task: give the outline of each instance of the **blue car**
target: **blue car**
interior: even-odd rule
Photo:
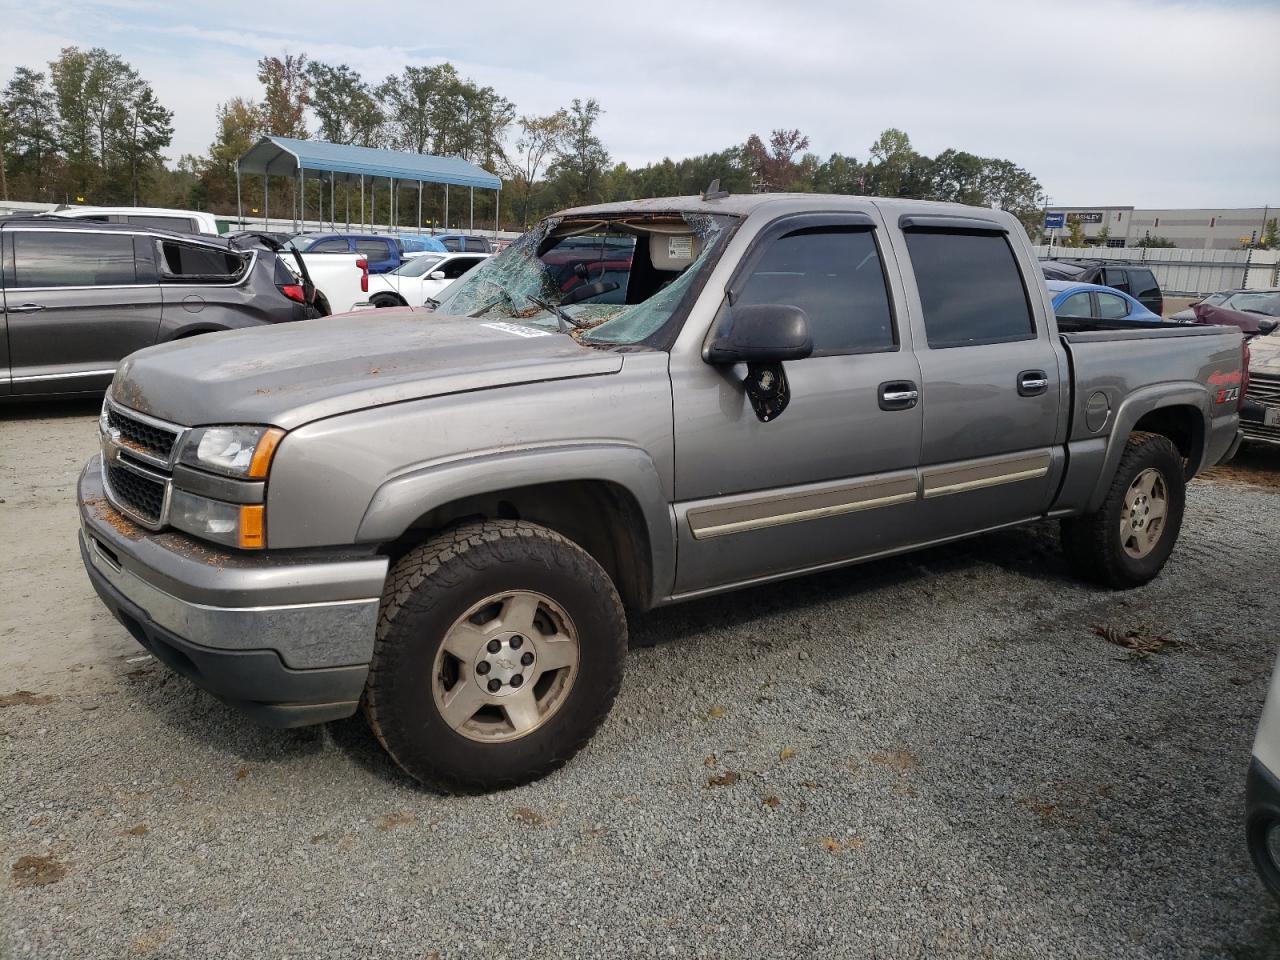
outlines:
[[[447,253],[448,249],[445,244],[435,237],[427,235],[405,234],[397,234],[396,238],[405,253],[411,255],[426,253]]]
[[[303,253],[358,253],[368,261],[370,274],[384,273],[397,268],[403,263],[405,249],[400,239],[394,236],[380,235],[317,233],[295,237],[291,244]]]
[[[1046,280],[1046,286],[1051,293],[1055,316],[1060,319],[1115,320],[1157,323],[1163,322],[1162,318],[1125,293],[1110,287],[1094,284],[1057,280]]]

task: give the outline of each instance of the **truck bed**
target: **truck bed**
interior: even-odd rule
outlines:
[[[1189,337],[1219,335],[1233,331],[1235,327],[1164,322],[1160,323],[1120,320],[1089,320],[1066,318],[1057,318],[1057,326],[1062,339],[1070,343],[1098,342],[1176,337]]]

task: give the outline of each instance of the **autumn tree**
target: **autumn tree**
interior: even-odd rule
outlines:
[[[569,115],[567,110],[561,109],[545,116],[521,115],[518,122],[520,132],[515,144],[515,155],[508,161],[508,170],[519,196],[520,209],[519,222],[523,225],[528,225],[531,196],[535,184],[546,165],[563,150],[569,128]]]
[[[754,192],[772,192],[788,190],[796,174],[795,155],[807,149],[809,145],[809,138],[796,129],[774,129],[771,134],[767,147],[758,135],[752,134],[744,144],[743,155],[752,179]]]
[[[307,71],[308,59],[305,54],[292,55],[286,52],[283,57],[263,57],[258,62],[257,77],[264,89],[261,106],[262,128],[266,134],[305,140],[309,136],[305,120],[307,107],[311,101],[311,86]]]

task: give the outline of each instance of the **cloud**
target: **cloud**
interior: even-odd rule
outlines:
[[[722,148],[776,127],[800,127],[820,156],[838,151],[862,158],[882,128],[899,126],[928,154],[950,147],[1012,160],[1034,172],[1057,202],[1154,206],[1248,205],[1280,201],[1280,78],[1275,71],[1274,38],[1280,35],[1280,8],[1264,4],[1155,2],[1151,0],[1075,0],[1068,6],[1043,0],[971,0],[962,4],[905,0],[850,3],[820,0],[783,6],[758,0],[716,4],[650,0],[641,7],[555,7],[497,0],[480,8],[404,5],[392,17],[367,15],[344,0],[311,0],[302,16],[294,6],[233,1],[181,8],[140,0],[0,2],[0,73],[47,60],[68,43],[106,46],[134,63],[176,115],[173,154],[204,151],[213,137],[215,105],[235,95],[256,96],[255,60],[288,49],[330,62],[345,62],[376,81],[405,66],[450,60],[467,76],[494,87],[528,113],[547,113],[575,97],[596,97],[605,109],[599,131],[615,158],[633,165]]]

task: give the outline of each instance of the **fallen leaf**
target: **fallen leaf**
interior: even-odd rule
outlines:
[[[902,750],[872,754],[870,759],[874,762],[890,767],[899,771],[905,771],[919,766],[919,759],[912,753]]]
[[[249,770],[248,766],[241,766],[234,772],[234,779],[238,781],[244,781],[249,775]]]
[[[402,811],[386,815],[381,818],[377,825],[378,831],[385,832],[403,826],[414,824],[417,820],[416,814]]]
[[[51,856],[24,856],[18,859],[11,868],[11,878],[15,886],[21,887],[50,885],[63,878],[66,872],[65,866]]]
[[[861,848],[865,842],[864,838],[854,837],[842,841],[831,837],[824,837],[821,842],[823,847],[829,852],[833,853],[841,853],[850,850]]]
[[[763,797],[762,801],[763,805],[773,808],[777,808],[781,802],[777,796],[771,795]]]
[[[717,760],[716,755],[712,754],[708,755],[704,758],[704,766],[709,767],[715,767]]]
[[[714,719],[718,719],[725,716],[725,709],[718,705],[713,705],[707,713],[708,718]]]
[[[521,806],[513,808],[512,813],[515,818],[527,824],[537,826],[545,824],[545,819],[535,811],[528,807]]]
[[[51,695],[43,695],[25,690],[19,690],[10,694],[0,695],[0,708],[19,705],[32,706],[41,706],[54,702],[57,698]]]
[[[737,782],[740,778],[739,774],[735,771],[730,770],[719,776],[711,777],[708,781],[708,786],[728,786]]]
[[[137,837],[145,836],[149,831],[148,826],[144,823],[140,823],[128,829],[125,833]]]
[[[1178,642],[1168,637],[1147,635],[1135,630],[1122,630],[1111,625],[1093,624],[1091,628],[1095,634],[1104,638],[1109,642],[1127,649],[1136,657],[1143,658],[1162,651],[1166,646],[1176,646]]]
[[[779,761],[787,761],[796,755],[794,749],[789,746],[784,746],[779,754]]]

